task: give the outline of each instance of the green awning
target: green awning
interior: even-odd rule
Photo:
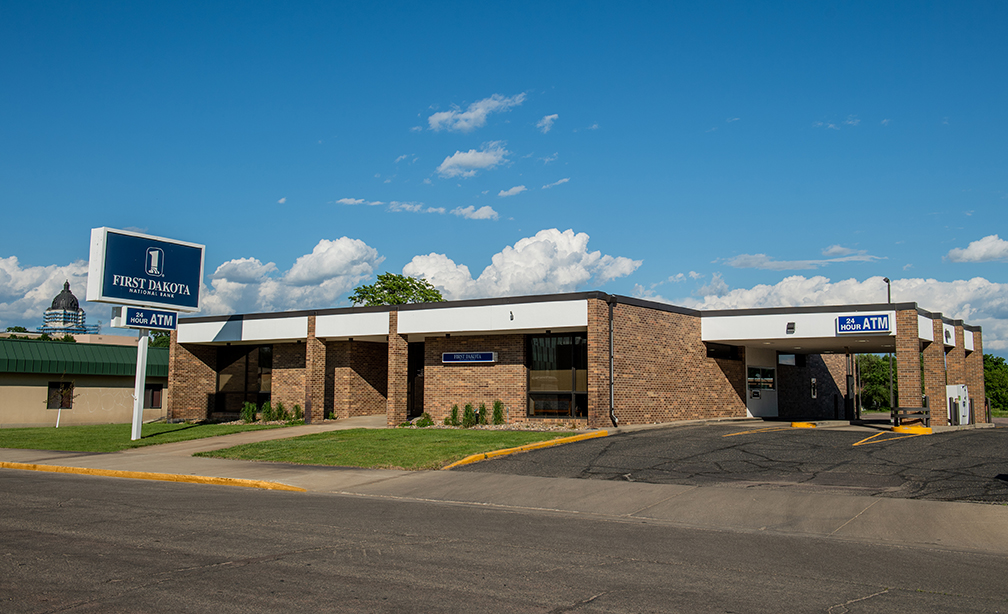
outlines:
[[[137,347],[126,346],[12,339],[0,339],[0,373],[21,373],[89,375],[135,376]],[[169,352],[167,348],[148,348],[147,377],[168,377]]]

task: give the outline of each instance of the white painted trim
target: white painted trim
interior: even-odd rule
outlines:
[[[484,332],[514,332],[534,330],[549,330],[565,328],[586,328],[588,323],[587,300],[577,300],[464,307],[450,307],[400,311],[398,317],[398,334],[431,334],[446,333],[463,335]]]
[[[918,314],[918,338],[922,340],[933,342],[934,341],[933,324],[931,319]]]
[[[316,317],[316,330],[315,334],[317,338],[361,338],[373,336],[387,336],[389,331],[389,312],[373,312],[369,313],[341,314],[320,315]]]
[[[967,351],[974,351],[975,349],[974,333],[968,330],[964,330],[964,346]]]

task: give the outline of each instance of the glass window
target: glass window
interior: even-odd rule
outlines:
[[[73,382],[49,382],[48,387],[47,409],[71,409],[73,398]]]
[[[762,389],[775,390],[775,368],[748,367],[748,374],[747,383],[750,390]]]
[[[586,332],[572,334],[544,335],[529,336],[527,346],[528,388],[528,415],[542,417],[587,416],[587,367],[588,361]]]
[[[162,406],[162,396],[163,388],[162,384],[146,384],[144,392],[144,403],[143,407],[146,409],[160,409]]]

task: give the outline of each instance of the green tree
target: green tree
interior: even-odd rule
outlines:
[[[367,306],[390,305],[413,303],[440,302],[444,300],[440,292],[425,280],[391,273],[378,274],[377,280],[374,284],[357,286],[349,297],[354,305],[362,304]]]
[[[25,327],[19,326],[12,326],[6,328],[6,332],[21,333],[26,333],[29,331]]]
[[[888,356],[881,356],[873,354],[860,354],[857,358],[860,371],[861,391],[861,401],[864,408],[870,410],[881,410],[886,411],[890,410],[889,381],[889,367]],[[898,400],[898,394],[896,372],[896,360],[893,356],[893,394],[894,400]]]
[[[991,410],[1008,411],[1008,364],[1006,364],[1005,358],[988,354],[983,355],[985,390],[986,396],[991,399]]]
[[[150,331],[149,335],[150,337],[148,347],[168,348],[170,345],[170,333],[166,331]]]

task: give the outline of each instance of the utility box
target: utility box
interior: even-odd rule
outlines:
[[[951,425],[965,425],[971,423],[971,408],[966,384],[946,385],[946,394],[948,401],[948,423]]]

